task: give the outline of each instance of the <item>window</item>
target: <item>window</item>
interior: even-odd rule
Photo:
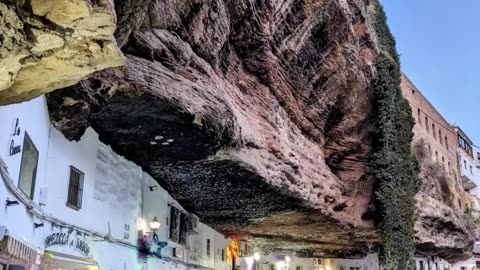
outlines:
[[[464,137],[458,136],[458,140],[459,146],[465,150],[469,155],[473,157],[473,150],[472,146],[463,138]]]
[[[427,132],[429,132],[429,125],[427,116],[425,116],[425,124]]]
[[[422,261],[419,262],[420,266],[420,270],[425,270],[424,266],[424,262]]]
[[[428,145],[428,150],[430,157],[432,154],[432,152],[431,145]]]
[[[445,144],[447,151],[449,149],[448,140],[447,136],[445,136]]]
[[[438,162],[439,162],[438,153],[438,151],[436,151],[435,154],[435,161]]]
[[[418,122],[420,126],[422,126],[421,113],[420,109],[417,110],[418,118]]]
[[[221,257],[222,261],[225,261],[225,249],[222,249],[222,252]]]
[[[172,206],[170,209],[170,222],[169,239],[174,242],[179,242],[180,234],[180,213],[178,209]]]
[[[443,144],[443,140],[441,131],[439,128],[439,136],[440,144],[442,145]]]
[[[84,179],[84,173],[72,166],[70,166],[70,173],[69,186],[68,193],[67,206],[79,210],[82,206],[83,187]]]
[[[350,270],[359,270],[359,267],[350,267]]]
[[[37,172],[38,160],[39,153],[37,149],[33,143],[27,132],[25,132],[21,162],[20,172],[18,186],[30,199],[33,199],[34,195],[36,176]]]
[[[480,160],[480,152],[477,152],[477,159]]]
[[[435,126],[434,122],[433,124],[432,122],[432,131],[434,139],[436,139]]]
[[[464,162],[464,168],[467,169],[467,163],[465,159]]]
[[[472,167],[470,164],[470,173],[473,174]]]
[[[466,267],[461,267],[461,270],[466,270]]]
[[[186,245],[187,241],[187,215],[184,213],[180,213],[180,226],[179,235],[179,239],[178,243],[185,245]]]
[[[207,256],[210,257],[210,253],[211,245],[210,239],[207,239]]]

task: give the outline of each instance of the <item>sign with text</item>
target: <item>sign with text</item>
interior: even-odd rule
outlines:
[[[88,244],[76,234],[73,236],[73,232],[71,233],[55,233],[48,235],[45,239],[45,248],[56,245],[62,245],[71,247],[76,249],[80,251],[88,257],[90,252],[90,248]]]

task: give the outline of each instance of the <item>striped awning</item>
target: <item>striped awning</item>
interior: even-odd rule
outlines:
[[[33,248],[30,247],[18,240],[11,236],[5,236],[0,243],[0,254],[18,260],[25,262],[33,262],[35,258],[36,252]]]

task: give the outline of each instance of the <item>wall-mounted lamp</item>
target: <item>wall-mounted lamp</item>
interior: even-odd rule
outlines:
[[[158,186],[156,185],[151,186],[149,187],[150,191],[154,191],[158,190]]]
[[[19,202],[15,200],[9,200],[9,198],[7,198],[6,201],[6,206],[9,207],[7,206],[12,206],[19,205]]]
[[[156,216],[155,216],[153,220],[150,223],[149,221],[150,227],[151,229],[154,234],[155,234],[157,230],[158,231],[159,227],[160,229],[161,224],[158,220]]]
[[[34,226],[35,228],[39,228],[44,226],[44,225],[43,221],[42,223],[38,223],[34,222]]]
[[[159,240],[158,236],[155,232],[160,228],[161,224],[158,220],[156,216],[155,216],[153,220],[149,222],[151,230],[152,230],[152,234],[144,236],[140,247],[140,251],[149,254],[153,255],[159,258],[163,258],[162,251],[162,250],[168,246],[168,242],[164,242]],[[154,242],[156,245],[156,249],[152,249]]]

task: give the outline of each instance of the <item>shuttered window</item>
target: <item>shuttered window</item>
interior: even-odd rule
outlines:
[[[84,177],[84,173],[72,166],[70,166],[70,172],[69,187],[67,205],[68,206],[77,210],[81,208],[82,204],[83,189]]]

